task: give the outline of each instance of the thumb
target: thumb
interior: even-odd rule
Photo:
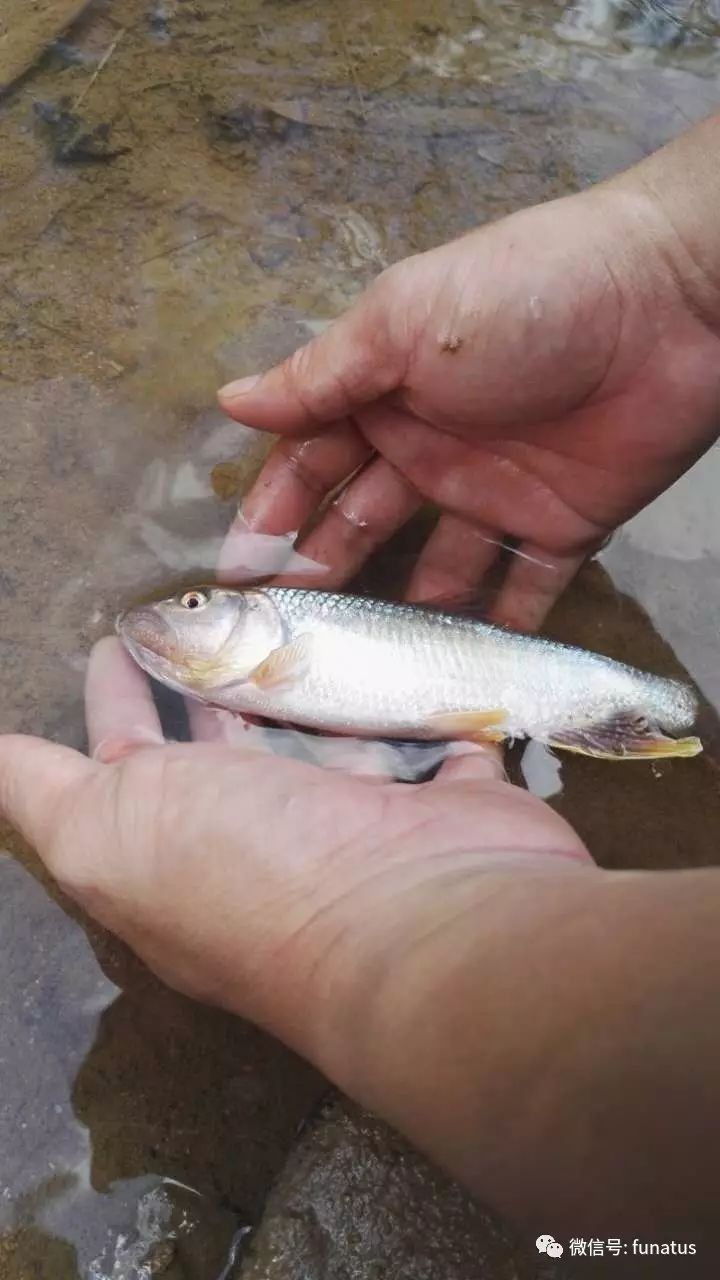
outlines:
[[[16,828],[43,858],[59,825],[58,814],[76,788],[100,768],[74,750],[33,737],[18,735],[0,736],[0,815]]]
[[[323,333],[293,353],[288,359],[264,373],[230,383],[218,392],[220,405],[229,415],[249,426],[280,433],[310,434],[324,424],[336,421],[394,389],[403,382],[410,354],[411,340],[402,294],[391,282],[394,269],[390,268],[369,287],[356,303]]]

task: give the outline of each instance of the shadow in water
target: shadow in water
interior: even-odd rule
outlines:
[[[12,1150],[4,1150],[0,1210],[0,1276],[5,1280],[62,1280],[74,1278],[137,1280],[143,1254],[175,1241],[173,1268],[168,1261],[167,1276],[220,1277],[238,1235],[259,1218],[269,1186],[280,1170],[300,1123],[324,1085],[316,1073],[271,1038],[236,1018],[177,995],[153,977],[136,958],[63,899],[30,852],[12,837],[15,858],[0,859],[3,892],[0,906],[7,990],[0,994],[0,1012],[6,1036],[3,1048],[1,1112],[4,1132],[16,1135]],[[45,960],[38,978],[27,958],[41,949]],[[58,1172],[32,1183],[32,1172],[44,1167]]]

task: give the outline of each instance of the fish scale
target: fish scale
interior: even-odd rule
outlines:
[[[612,695],[618,707],[635,706],[636,692],[632,676],[619,665],[592,654],[583,655],[585,682],[568,681],[568,663],[576,662],[581,652],[548,640],[515,635],[483,622],[408,605],[373,601],[366,598],[288,588],[268,588],[267,593],[278,605],[288,636],[294,639],[309,631],[317,643],[317,667],[300,688],[283,695],[288,714],[303,714],[303,698],[316,694],[315,713],[333,715],[332,708],[342,701],[346,719],[377,729],[379,713],[384,731],[395,727],[430,733],[424,722],[433,713],[504,709],[512,736],[524,736],[529,728],[540,734],[557,723],[557,706],[562,698],[567,725],[594,715],[586,685],[592,675],[596,686],[595,701],[603,712],[608,705],[607,668],[612,667]],[[360,673],[351,659],[357,654],[365,658],[366,670]],[[629,703],[621,697],[624,684],[632,685]],[[339,635],[346,631],[344,646]]]

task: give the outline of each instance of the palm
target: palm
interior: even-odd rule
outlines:
[[[544,857],[561,862],[589,857],[567,824],[539,800],[504,781],[497,754],[475,747],[456,748],[431,783],[408,787],[388,780],[386,750],[377,743],[319,743],[337,769],[269,755],[264,733],[202,708],[193,708],[194,733],[207,740],[165,746],[146,680],[114,639],[95,649],[88,678],[88,726],[95,760],[35,739],[3,739],[0,763],[7,812],[35,844],[61,885],[109,929],[121,937],[168,983],[198,997],[225,1004],[271,1026],[280,1015],[271,1002],[294,999],[297,987],[311,983],[321,961],[323,974],[336,941],[352,934],[359,949],[388,946],[399,931],[414,936],[413,904],[420,888],[435,903],[446,879]]]
[[[417,599],[471,588],[486,571],[504,538],[516,539],[522,554],[510,571],[498,608],[504,621],[536,626],[586,554],[671,482],[710,444],[716,430],[718,340],[695,318],[659,256],[633,266],[633,244],[608,196],[595,193],[532,210],[390,269],[332,329],[267,377],[236,408],[245,421],[294,435],[327,421],[323,433],[300,444],[281,440],[244,507],[254,524],[275,532],[301,525],[327,490],[356,468],[364,467],[302,546],[306,553],[331,567],[327,584],[345,581],[372,550],[415,511],[420,497],[434,501],[445,513],[421,555],[410,591]]]

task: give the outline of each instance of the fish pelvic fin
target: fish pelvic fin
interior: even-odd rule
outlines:
[[[249,673],[247,680],[263,690],[296,683],[304,677],[307,672],[310,663],[312,639],[309,635],[301,635],[288,644],[275,649]]]
[[[664,733],[641,716],[618,715],[604,722],[587,726],[583,729],[562,731],[547,738],[547,745],[573,753],[606,760],[647,760],[667,758],[688,758],[696,756],[702,752],[703,746],[699,737],[691,736],[676,739]]]
[[[426,723],[431,730],[440,738],[461,739],[486,743],[501,743],[509,734],[501,727],[507,718],[507,712],[503,709],[491,709],[491,710],[454,713],[439,713],[429,716]]]

